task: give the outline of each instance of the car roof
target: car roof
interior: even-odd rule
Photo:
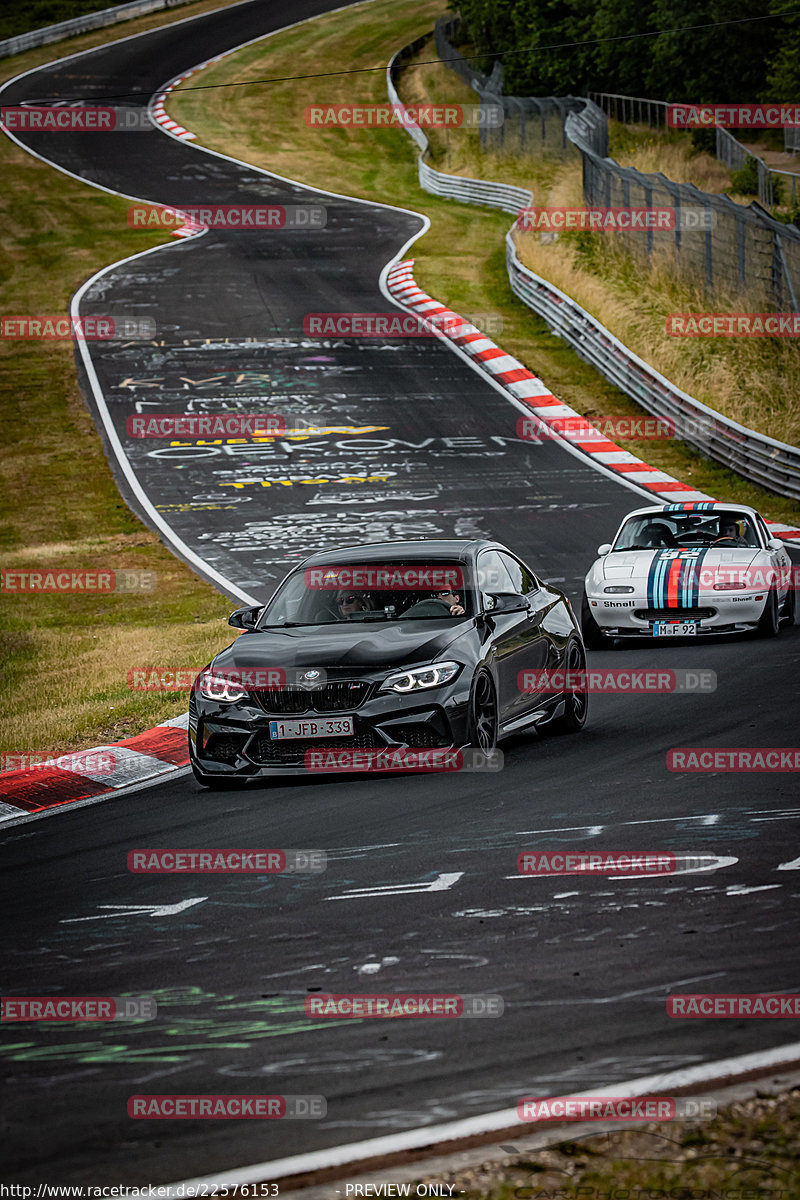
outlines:
[[[678,516],[682,514],[710,515],[730,511],[756,516],[760,515],[757,510],[746,505],[732,503],[711,501],[695,501],[647,506],[631,511],[623,518],[623,522],[632,516],[647,515],[673,515]]]
[[[505,548],[498,543],[481,539],[416,539],[378,542],[347,545],[315,553],[307,557],[299,566],[340,564],[344,561],[351,563],[394,561],[423,562],[430,560],[451,559],[466,560],[474,556],[481,548]]]

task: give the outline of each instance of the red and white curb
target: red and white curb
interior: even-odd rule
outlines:
[[[504,351],[476,327],[422,290],[413,279],[414,259],[395,264],[387,273],[387,287],[394,298],[406,308],[423,316],[436,318],[443,325],[442,334],[476,362],[517,401],[522,401],[544,425],[554,428],[559,439],[566,441],[600,465],[666,502],[682,502],[713,500],[708,494],[695,490],[608,440],[581,415],[558,399],[543,382],[515,358]],[[800,529],[768,521],[772,530],[783,539],[800,538]],[[570,429],[564,430],[564,418],[570,418]]]
[[[106,794],[134,784],[167,775],[189,763],[187,730],[188,726],[188,712],[129,739],[69,755],[60,756],[61,760],[84,759],[79,771],[67,769],[59,765],[59,758],[53,755],[50,765],[0,773],[0,822]]]
[[[165,104],[168,94],[180,84],[201,70],[225,56],[220,54],[194,67],[187,72],[171,80],[154,98],[149,107],[149,114],[153,122],[178,139],[185,141],[195,140],[196,135],[172,119],[166,111]],[[188,220],[183,226],[171,231],[171,236],[186,238],[205,231],[207,226]]]

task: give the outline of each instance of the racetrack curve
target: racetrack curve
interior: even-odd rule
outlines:
[[[155,994],[160,1017],[141,1025],[10,1027],[1,1049],[12,1090],[3,1139],[9,1182],[157,1183],[511,1106],[520,1095],[573,1092],[793,1040],[794,1023],[731,1020],[682,1022],[666,1018],[664,999],[674,991],[752,992],[796,990],[797,874],[777,868],[795,858],[799,811],[793,775],[670,775],[664,756],[674,746],[787,746],[797,705],[800,629],[768,642],[647,647],[591,656],[591,665],[699,666],[717,671],[716,693],[592,698],[588,728],[578,737],[510,742],[502,774],[297,782],[230,795],[205,793],[187,776],[3,831],[1,897],[13,938],[5,956],[4,995]],[[141,494],[112,459],[123,493],[147,521],[167,520],[189,561],[199,555],[230,596],[264,598],[298,556],[324,545],[402,536],[491,536],[506,542],[576,599],[593,552],[641,497],[554,444],[532,445],[515,439],[517,410],[439,341],[310,345],[300,335],[307,311],[386,311],[379,272],[424,225],[419,215],[316,193],[155,133],[29,136],[25,144],[66,170],[122,194],[164,204],[284,201],[324,203],[328,224],[320,233],[205,234],[111,267],[83,298],[81,310],[154,316],[165,345],[91,346],[91,361]],[[253,2],[111,45],[20,78],[3,91],[3,103],[46,97],[156,93],[165,81],[221,50],[333,6]],[[246,447],[242,454],[159,456],[124,438],[125,419],[155,394],[162,413],[205,399],[228,411],[240,397],[375,434],[331,434],[312,446]],[[303,996],[316,991],[491,992],[504,996],[500,1020],[311,1023],[302,1016]],[[290,878],[134,876],[126,868],[128,850],[144,847],[320,847],[330,856],[326,874]],[[514,878],[520,849],[656,849],[736,860],[712,872],[643,881]],[[291,1122],[136,1122],[126,1116],[126,1099],[135,1092],[324,1094],[327,1119]],[[98,906],[174,904],[202,897],[201,903],[161,917]],[[430,882],[457,875],[444,890],[391,893],[391,885]],[[366,474],[386,478],[356,485],[342,480]],[[373,897],[346,893],[374,887],[389,889]]]

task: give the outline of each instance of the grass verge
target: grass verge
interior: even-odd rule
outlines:
[[[369,5],[317,19],[313,39],[302,28],[282,33],[225,58],[190,81],[230,85],[272,77],[276,82],[220,89],[213,109],[205,103],[204,93],[178,89],[170,97],[170,114],[196,134],[203,144],[259,166],[320,187],[423,211],[431,218],[431,228],[413,247],[417,283],[460,313],[499,313],[504,326],[498,342],[544,379],[560,399],[591,418],[640,415],[643,410],[581,360],[511,293],[505,267],[504,237],[511,221],[506,214],[438,199],[419,189],[414,146],[400,129],[309,128],[303,119],[306,105],[386,103],[384,71],[361,72],[387,62],[398,49],[427,31],[445,10],[444,0],[421,0],[400,10],[388,0],[373,0]],[[800,504],[755,486],[675,440],[621,443],[646,461],[721,499],[754,505],[772,519],[795,525],[800,523]],[[505,179],[532,187],[535,195],[560,188],[570,170],[573,189],[579,177],[572,166],[542,159],[513,164],[513,173],[497,174],[504,161],[476,160],[477,132],[433,136],[434,155],[442,155],[448,170]],[[475,94],[449,69],[437,64],[405,72],[400,83],[408,103],[424,97],[474,103]],[[346,63],[352,73],[323,78],[284,79],[340,69]],[[419,53],[421,60],[435,57],[430,41]]]
[[[4,569],[143,570],[156,574],[156,591],[122,595],[14,594],[0,590],[0,649],[4,702],[0,730],[0,750],[15,753],[51,753],[120,740],[186,710],[187,695],[130,691],[126,673],[133,666],[200,667],[234,636],[224,620],[232,604],[168,552],[122,501],[78,386],[71,342],[0,342],[2,423],[0,563]],[[169,239],[166,235],[128,229],[126,200],[97,191],[48,167],[4,137],[0,138],[0,214],[4,235],[0,258],[0,311],[10,314],[66,314],[70,297],[83,280],[105,265]],[[174,20],[174,10],[43,48],[3,61],[0,75],[4,80],[46,61]],[[180,9],[182,17],[220,6],[219,0],[210,0]]]
[[[509,1145],[507,1163],[491,1163],[430,1178],[420,1176],[420,1182],[450,1185],[465,1200],[613,1200],[789,1200],[800,1195],[800,1093],[797,1089],[778,1095],[759,1095],[721,1108],[713,1120],[701,1123],[664,1122],[563,1142],[537,1152],[516,1155]]]

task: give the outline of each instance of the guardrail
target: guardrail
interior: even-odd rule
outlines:
[[[417,124],[409,120],[405,124],[406,130],[419,148],[418,171],[420,187],[437,196],[458,200],[465,203],[484,205],[497,208],[516,215],[520,209],[531,205],[533,201],[532,194],[529,190],[511,185],[443,173],[436,170],[424,159],[429,150],[428,138]],[[387,68],[387,89],[391,104],[403,107],[394,83],[394,77],[402,61],[412,56],[427,39],[427,34],[400,50],[391,60]]]
[[[508,275],[511,289],[584,359],[650,413],[673,421],[677,436],[708,456],[769,490],[800,500],[800,449],[743,426],[722,415],[681,390],[624,345],[613,334],[557,287],[528,269],[518,259],[511,228],[506,237]],[[422,159],[430,144],[420,127],[408,123],[406,129],[420,149],[420,185],[429,192],[470,203],[480,203],[514,212],[533,203],[531,193],[496,183],[491,184],[436,172]],[[394,55],[387,69],[387,87],[391,103],[403,107],[393,80],[400,63],[415,53],[426,39],[422,37]],[[523,194],[526,199],[515,208],[509,208],[509,189]],[[471,185],[479,185],[483,190],[480,200]],[[576,120],[574,113],[567,120]]]
[[[586,361],[653,415],[673,421],[676,435],[702,452],[755,482],[781,494],[800,500],[800,449],[749,429],[715,411],[681,390],[624,345],[605,327],[553,284],[532,272],[519,261],[511,232],[506,236],[508,276],[512,290]]]
[[[113,24],[155,11],[173,7],[190,2],[190,0],[133,0],[133,2],[113,7],[37,29],[0,41],[0,58],[9,57],[30,49],[62,40],[78,34]]]

